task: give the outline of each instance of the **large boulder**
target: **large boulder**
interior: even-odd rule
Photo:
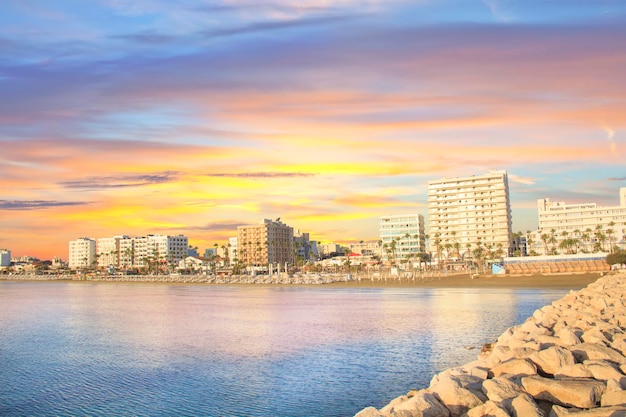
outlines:
[[[560,344],[564,346],[570,346],[575,345],[581,343],[581,340],[573,329],[565,327],[558,331],[555,335],[560,340]]]
[[[454,417],[462,415],[471,409],[487,401],[487,398],[482,391],[482,379],[467,375],[463,376],[459,376],[442,373],[433,378],[429,389],[446,407],[450,411],[450,415]]]
[[[606,381],[612,379],[619,381],[626,378],[618,368],[612,363],[607,361],[601,360],[588,360],[583,362],[583,366],[590,371],[595,379],[600,380]]]
[[[450,414],[447,408],[443,405],[441,403],[434,394],[425,390],[421,390],[414,393],[405,401],[396,404],[389,409],[385,408],[390,414],[395,415],[402,411],[407,411],[416,416],[423,417],[448,417]]]
[[[559,371],[562,367],[572,365],[576,363],[574,356],[569,350],[559,346],[553,346],[530,355],[529,359],[537,366],[538,372],[549,375],[553,375]]]
[[[501,376],[486,380],[483,383],[483,389],[489,400],[499,402],[519,396],[523,391],[523,387],[509,378]]]
[[[496,403],[492,401],[487,401],[487,402],[471,409],[466,413],[465,417],[510,417],[510,415],[503,407]]]
[[[593,378],[593,375],[590,370],[586,368],[583,364],[577,363],[576,364],[565,366],[561,368],[555,373],[555,377],[559,378],[562,377],[587,378]]]
[[[590,379],[568,378],[558,378],[554,379],[546,378],[537,375],[522,377],[521,382],[525,390],[537,400],[545,400],[561,406],[570,407],[591,408],[596,406],[600,401],[606,387],[603,382]]]
[[[564,417],[568,416],[575,417],[622,417],[626,416],[626,407],[622,406],[601,407],[585,410],[569,409],[555,405],[550,412],[549,417]]]
[[[626,391],[622,390],[623,391],[616,391],[608,392],[604,393],[601,399],[601,406],[603,407],[621,405],[626,405]]]
[[[530,395],[526,393],[523,393],[518,396],[512,399],[507,407],[512,417],[545,417],[545,412],[541,409]]]
[[[512,359],[502,363],[492,368],[490,373],[495,377],[506,374],[514,376],[515,375],[533,375],[537,373],[537,367],[531,360],[527,359]]]
[[[582,343],[571,347],[571,350],[578,362],[582,362],[586,360],[605,360],[613,362],[617,364],[626,364],[626,357],[616,350],[609,347],[590,343]]]
[[[353,417],[385,417],[385,415],[379,412],[380,411],[373,407],[368,407],[355,414],[355,416]]]

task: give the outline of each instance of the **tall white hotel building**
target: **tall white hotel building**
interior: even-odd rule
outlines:
[[[429,239],[431,252],[436,256],[438,242],[440,250],[448,244],[453,246],[452,250],[456,256],[456,249],[463,258],[475,249],[479,243],[484,248],[489,248],[493,251],[500,249],[502,256],[507,256],[511,253],[512,220],[509,196],[508,179],[506,171],[494,171],[483,175],[457,178],[446,178],[428,182]],[[445,248],[441,258],[446,259]]]

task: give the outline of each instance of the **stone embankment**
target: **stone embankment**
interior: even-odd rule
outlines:
[[[354,417],[455,417],[459,416],[476,417],[563,417],[609,417],[626,416],[626,274],[603,276],[582,290],[570,293],[559,300],[538,310],[522,324],[508,329],[492,344],[485,345],[477,360],[463,366],[449,369],[434,376],[428,388],[412,391],[395,399],[379,410],[369,406]]]
[[[355,280],[350,274],[298,274],[290,275],[285,273],[270,275],[229,275],[225,276],[201,275],[51,275],[28,275],[24,274],[0,275],[0,280],[25,281],[83,281],[106,282],[138,282],[161,283],[194,283],[217,284],[246,284],[291,285],[320,285]]]

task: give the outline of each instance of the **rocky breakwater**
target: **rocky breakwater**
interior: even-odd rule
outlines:
[[[555,302],[538,310],[522,324],[508,329],[492,344],[486,344],[477,360],[463,366],[449,369],[434,376],[428,388],[413,391],[395,399],[379,410],[369,406],[354,417],[412,416],[427,417],[486,416],[545,417],[609,417],[626,416],[626,274],[604,276],[580,291],[572,292]]]

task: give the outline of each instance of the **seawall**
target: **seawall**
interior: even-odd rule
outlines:
[[[393,400],[381,409],[369,407],[357,413],[355,417],[458,417],[462,416],[475,417],[552,417],[571,416],[575,417],[626,416],[626,312],[626,273],[603,276],[581,290],[570,293],[549,305],[538,310],[522,324],[509,328],[492,344],[486,344],[477,360],[459,367],[452,368],[435,375],[427,388],[412,391]]]

